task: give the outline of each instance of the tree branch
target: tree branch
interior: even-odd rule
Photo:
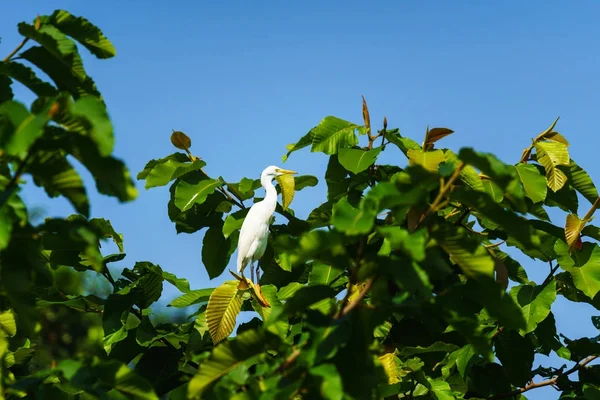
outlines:
[[[417,226],[424,221],[432,214],[437,211],[439,207],[443,202],[445,197],[450,190],[454,182],[459,176],[465,166],[465,162],[461,162],[457,167],[447,183],[444,184],[443,181],[440,185],[440,190],[438,194],[428,209],[423,215],[420,220]]]
[[[23,47],[29,40],[29,38],[25,38],[10,54],[3,59],[4,64],[5,63],[9,62],[14,55],[23,48]]]
[[[535,383],[531,383],[522,388],[516,389],[512,391],[504,393],[491,396],[488,400],[499,399],[513,396],[517,396],[528,391],[536,388],[555,385],[560,376],[567,376],[575,372],[584,367],[588,364],[599,357],[597,355],[593,355],[588,357],[565,372],[561,373],[550,379],[543,381]]]

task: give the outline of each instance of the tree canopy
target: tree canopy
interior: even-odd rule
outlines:
[[[600,366],[591,364],[600,354],[599,337],[567,338],[557,331],[552,306],[558,296],[600,308],[600,228],[590,223],[600,200],[591,176],[570,157],[568,140],[556,130],[557,120],[533,139],[512,164],[465,146],[457,152],[440,146],[452,130],[445,127],[427,128],[421,143],[401,134],[399,129],[372,123],[365,98],[359,123],[327,115],[296,142],[287,146],[282,163],[299,150],[320,153],[329,160],[322,177],[303,175],[277,182],[282,195],[261,267],[264,272],[257,284],[235,274],[218,287],[198,288],[150,261],[127,260],[129,266],[116,275],[109,264],[125,259],[124,240],[116,222],[90,217],[85,184],[72,160],[76,160],[92,175],[99,193],[126,202],[136,199],[137,188],[125,164],[113,156],[113,127],[101,92],[84,68],[80,50],[103,60],[117,55],[112,42],[87,19],[60,10],[17,25],[23,40],[0,64],[0,384],[1,398],[102,399],[381,399],[475,399],[526,398],[527,391],[551,385],[566,399],[600,399]],[[204,233],[201,260],[211,279],[227,273],[242,223],[251,204],[262,197],[259,179],[252,175],[237,182],[206,174],[201,154],[193,154],[191,137],[180,131],[169,134],[175,151],[149,162],[136,176],[150,190],[169,190],[168,215],[178,234]],[[37,222],[19,194],[26,184],[42,187],[49,197],[64,196],[73,207],[74,215]],[[172,285],[182,293],[168,305],[190,314],[182,321],[159,322],[152,314],[152,305],[160,299],[164,285]],[[294,192],[319,184],[327,186],[327,195],[304,220],[293,213]],[[13,85],[23,85],[37,97],[29,106],[14,98]],[[534,356],[554,354],[565,361],[561,368],[534,364]],[[87,290],[81,281],[85,273],[106,284],[107,290]],[[547,277],[541,283],[528,279],[527,268],[548,268]],[[119,252],[105,255],[101,242],[112,240]],[[383,152],[392,153],[393,165],[378,162]],[[247,323],[235,323],[241,311],[253,316]],[[548,212],[562,213],[562,224],[553,223]],[[532,260],[522,266],[513,255],[524,254]],[[592,316],[590,322],[600,330],[600,317]]]

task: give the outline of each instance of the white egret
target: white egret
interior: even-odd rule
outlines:
[[[286,170],[275,166],[269,166],[261,173],[261,183],[266,192],[266,194],[263,200],[254,204],[250,209],[242,225],[238,242],[238,246],[237,271],[243,275],[244,268],[250,263],[251,273],[251,280],[254,281],[254,271],[253,266],[263,255],[266,249],[267,245],[269,230],[269,221],[275,210],[277,202],[277,192],[271,181],[278,176],[289,174],[296,174],[295,171]],[[257,280],[258,281],[258,271],[258,263],[256,267]]]

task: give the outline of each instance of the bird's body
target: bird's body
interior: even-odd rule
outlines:
[[[269,221],[275,210],[277,203],[277,192],[272,182],[275,177],[286,174],[295,174],[294,171],[285,170],[274,166],[269,166],[261,173],[261,183],[266,192],[266,194],[263,200],[254,204],[250,209],[242,225],[238,242],[238,249],[237,267],[238,273],[242,273],[249,262],[251,266],[263,256],[267,246],[269,231]],[[255,271],[251,269],[251,273],[252,279]]]

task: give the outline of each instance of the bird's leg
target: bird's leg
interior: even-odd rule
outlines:
[[[251,280],[254,284],[254,268],[253,264],[254,262],[252,259],[252,262],[250,264]]]
[[[257,262],[256,267],[256,276],[257,280],[256,283],[258,284],[260,280],[260,272],[259,268],[260,262]]]

